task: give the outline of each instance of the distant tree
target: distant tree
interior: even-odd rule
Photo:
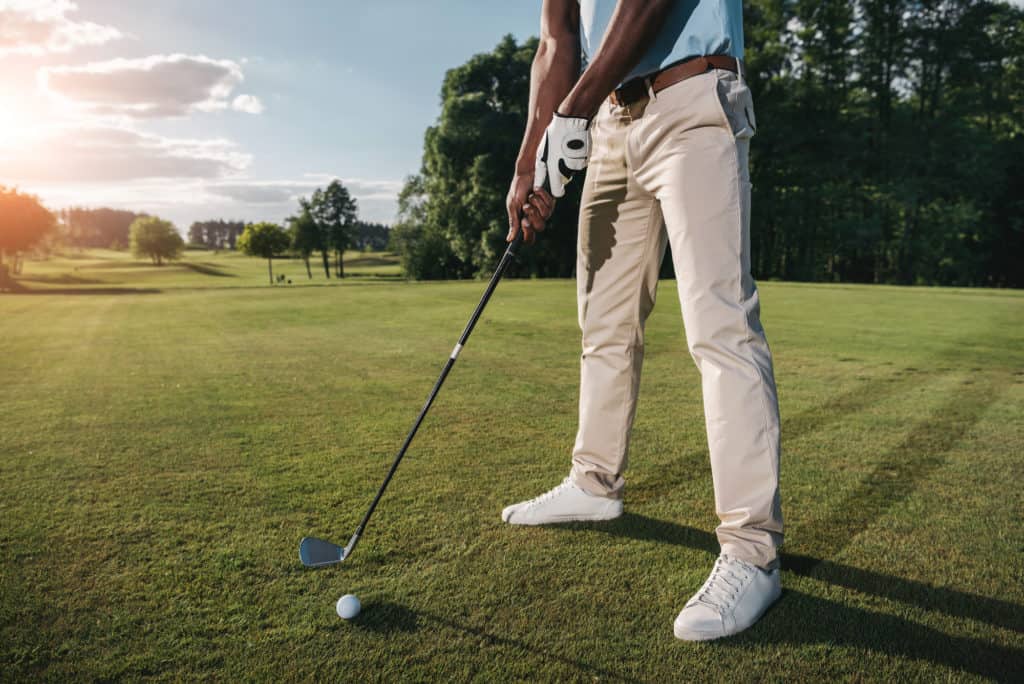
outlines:
[[[309,215],[312,220],[312,224],[305,226],[309,232],[309,239],[315,250],[321,253],[322,260],[325,276],[329,281],[330,277],[330,268],[329,259],[330,245],[326,230],[315,218],[312,213],[312,201],[308,198],[303,197],[299,199],[300,213]]]
[[[185,246],[184,240],[171,223],[157,217],[145,216],[136,219],[131,225],[130,230],[132,253],[137,257],[149,257],[157,266],[161,266],[164,260],[170,261],[179,258]]]
[[[188,243],[191,245],[205,245],[205,231],[201,222],[193,222],[189,228],[188,233]]]
[[[63,227],[63,241],[66,245],[83,248],[101,248],[124,249],[130,245],[130,226],[141,215],[131,211],[106,208],[91,209],[76,207],[72,207],[62,211]]]
[[[357,221],[352,226],[350,246],[361,251],[373,250],[378,251],[386,249],[390,239],[390,227],[382,224]]]
[[[261,257],[268,259],[268,272],[271,285],[275,284],[272,268],[272,258],[288,249],[291,245],[292,241],[287,232],[279,225],[267,222],[263,222],[248,225],[236,243],[239,250],[248,255]]]
[[[53,214],[43,207],[37,198],[31,195],[21,193],[17,190],[0,186],[0,279],[6,279],[7,267],[3,260],[5,253],[13,258],[15,266],[15,273],[20,271],[20,253],[31,248],[42,240],[55,228],[56,220]]]
[[[216,250],[223,249],[235,249],[237,239],[245,229],[245,223],[240,221],[226,221],[220,219],[195,222],[190,226],[188,234],[189,242],[193,244],[200,244]]]
[[[334,180],[324,189],[317,189],[313,194],[308,206],[309,213],[317,223],[329,249],[334,249],[336,256],[336,273],[339,278],[344,278],[343,253],[350,245],[350,232],[357,219],[357,203],[340,181]]]
[[[314,250],[318,249],[320,244],[320,237],[317,225],[308,210],[303,209],[298,216],[289,218],[289,230],[293,249],[300,254],[306,266],[308,278],[312,277],[309,259]]]

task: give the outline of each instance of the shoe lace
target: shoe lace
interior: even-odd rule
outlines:
[[[554,498],[567,489],[574,486],[570,477],[566,477],[561,483],[552,489],[528,501],[526,505],[527,508],[532,508],[541,504]]]
[[[719,611],[730,610],[738,597],[741,589],[753,576],[753,566],[739,559],[731,558],[724,554],[717,559],[710,575],[698,594],[698,601]]]

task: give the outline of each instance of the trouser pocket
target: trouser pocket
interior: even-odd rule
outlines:
[[[756,121],[751,93],[746,83],[740,80],[736,73],[725,70],[716,70],[717,78],[714,84],[714,94],[718,109],[722,116],[722,124],[738,139],[750,139],[756,132]]]

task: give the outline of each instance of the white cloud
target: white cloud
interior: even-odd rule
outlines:
[[[299,198],[311,195],[316,189],[325,187],[332,181],[336,179],[341,181],[361,206],[365,203],[396,203],[398,193],[402,186],[402,181],[350,179],[340,179],[335,176],[319,174],[308,174],[298,180],[233,180],[208,183],[206,187],[208,192],[221,197],[256,205],[271,205],[286,202],[293,206],[297,205]]]
[[[22,138],[17,145],[11,144],[0,148],[0,182],[15,180],[20,183],[120,182],[157,178],[221,178],[239,173],[251,163],[251,157],[239,151],[235,143],[222,139],[174,139],[113,126],[88,125],[56,127],[38,130]]]
[[[404,184],[402,180],[372,180],[357,178],[341,178],[333,174],[319,173],[304,174],[304,183],[315,189],[317,187],[324,187],[334,180],[340,180],[353,196],[360,197],[364,199],[396,199]]]
[[[297,186],[285,181],[274,181],[268,182],[258,181],[256,182],[235,182],[211,184],[206,187],[213,195],[247,204],[280,204],[284,202],[290,202],[297,203],[300,196],[306,191],[306,187]]]
[[[77,11],[77,5],[69,0],[0,0],[0,57],[9,54],[41,55],[53,52],[68,52],[79,46],[98,45],[120,38],[122,34],[116,28],[89,22],[71,20],[67,15]]]
[[[403,185],[402,180],[371,180],[356,178],[339,178],[334,174],[305,174],[300,179],[278,180],[233,179],[203,182],[205,207],[219,207],[219,213],[210,211],[211,216],[233,216],[246,220],[268,220],[281,221],[297,212],[299,198],[308,197],[318,188],[323,188],[336,179],[341,181],[358,203],[358,215],[361,220],[388,224],[393,223],[397,210],[397,197]]]
[[[207,184],[206,189],[212,194],[250,204],[275,204],[286,202],[296,205],[300,197],[310,195],[318,188],[326,187],[330,182],[336,179],[341,181],[358,202],[383,200],[396,202],[398,193],[403,185],[401,181],[382,180],[340,179],[335,176],[326,174],[307,174],[302,180],[234,180]]]
[[[218,111],[234,106],[236,110],[255,113],[262,112],[262,103],[252,95],[240,95],[231,101],[232,90],[245,79],[240,65],[232,60],[216,60],[200,55],[173,54],[169,55],[155,55],[139,59],[118,59],[79,66],[61,66],[39,69],[40,88],[46,92],[75,104],[94,114],[130,116],[140,118],[183,116],[194,111]]]
[[[260,99],[252,95],[247,94],[243,94],[236,97],[232,103],[232,109],[251,114],[261,114],[264,110],[264,106]]]

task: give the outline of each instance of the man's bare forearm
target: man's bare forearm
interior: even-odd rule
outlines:
[[[673,4],[672,0],[619,0],[599,50],[583,75],[558,107],[557,112],[562,115],[591,119],[603,101],[639,62],[655,39]]]
[[[578,4],[576,0],[545,0],[542,12],[541,33],[540,43],[531,68],[530,92],[527,127],[516,164],[516,174],[533,174],[536,151],[544,132],[556,109],[570,91],[579,76],[580,54]]]

